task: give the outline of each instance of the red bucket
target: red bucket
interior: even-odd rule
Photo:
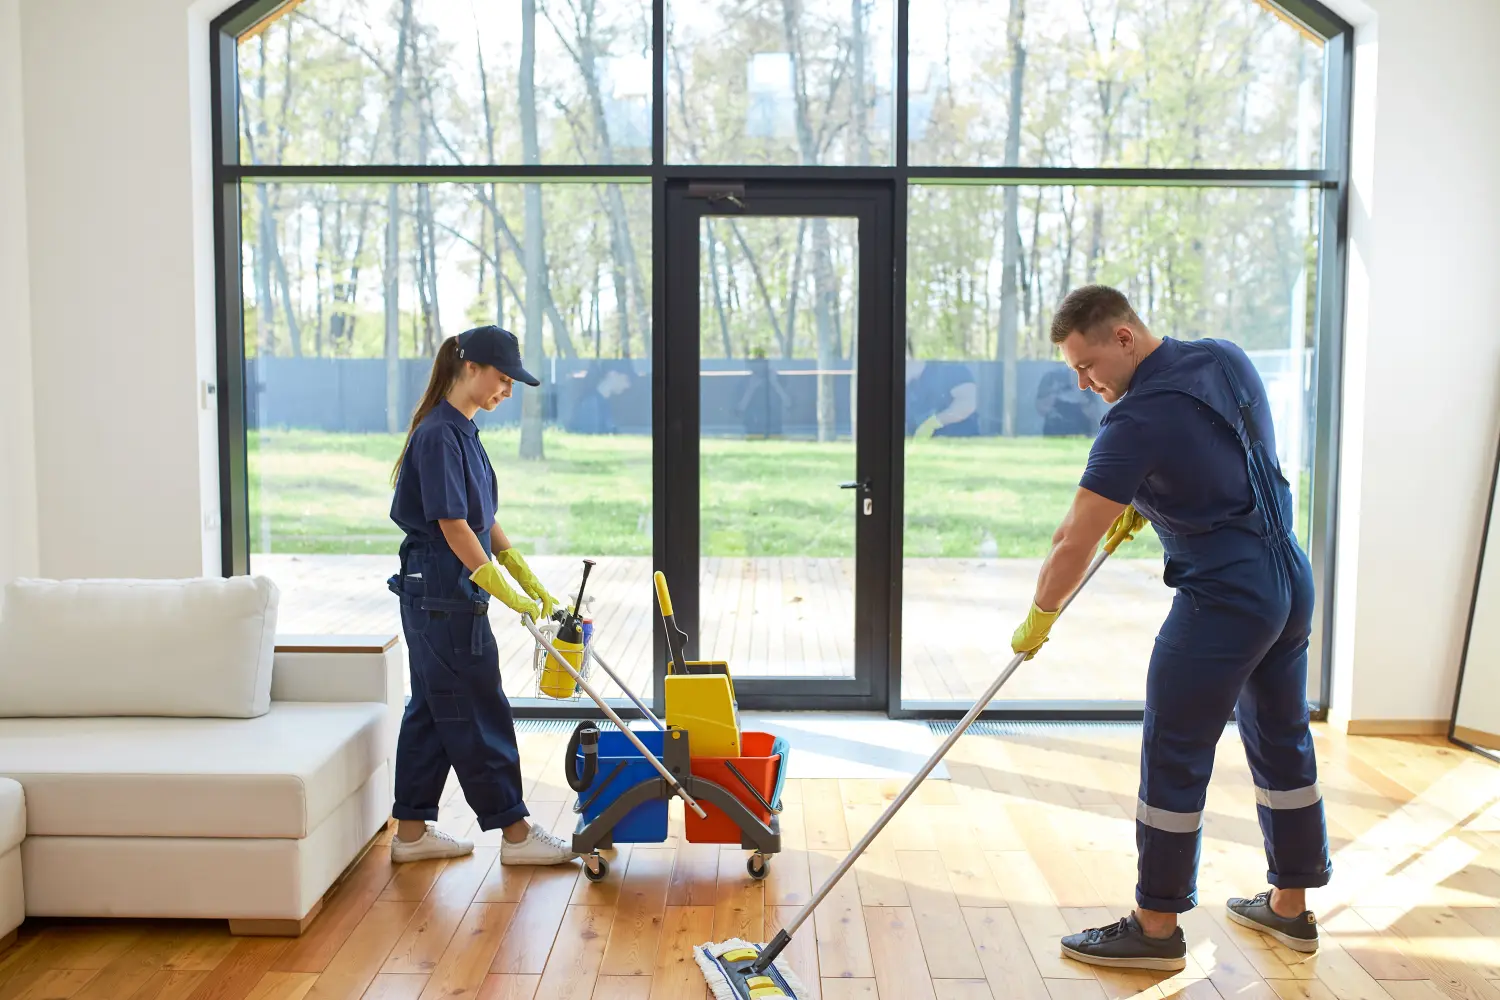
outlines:
[[[742,803],[763,823],[769,825],[772,815],[746,786],[745,781],[767,802],[772,802],[782,758],[780,754],[773,753],[775,738],[772,734],[759,732],[741,732],[741,756],[735,758],[691,757],[691,772],[694,776],[714,782],[727,790]],[[726,815],[703,799],[698,799],[707,816],[701,820],[691,809],[685,810],[685,829],[687,841],[695,843],[739,844],[743,840],[740,828]],[[735,770],[746,780],[741,781]]]

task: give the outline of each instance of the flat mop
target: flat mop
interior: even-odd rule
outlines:
[[[780,930],[768,945],[760,946],[739,939],[701,945],[695,949],[695,958],[716,1000],[770,1000],[784,997],[793,1000],[810,996],[787,964],[778,960],[791,938],[841,879],[999,691],[1028,655],[1017,654],[820,888],[787,926]],[[1092,561],[1082,581],[1058,611],[1067,608],[1117,546],[1118,541],[1107,545]]]

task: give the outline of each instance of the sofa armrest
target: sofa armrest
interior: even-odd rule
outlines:
[[[313,702],[381,702],[404,708],[404,650],[399,636],[392,634],[367,636],[278,636],[274,653],[271,693],[272,701]]]

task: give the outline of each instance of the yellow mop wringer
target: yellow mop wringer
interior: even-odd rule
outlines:
[[[790,968],[778,960],[795,934],[840,880],[990,702],[1028,655],[1022,652],[1016,655],[959,723],[801,910],[767,945],[759,946],[739,939],[697,946],[694,956],[716,1000],[771,1000],[775,998],[804,998],[808,995]],[[1058,613],[1067,608],[1119,543],[1113,538],[1093,560],[1081,583],[1063,603]]]

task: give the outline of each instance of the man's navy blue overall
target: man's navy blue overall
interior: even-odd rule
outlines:
[[[522,798],[522,777],[511,708],[500,684],[497,645],[487,616],[489,595],[469,580],[469,572],[447,543],[437,522],[444,519],[465,519],[489,557],[497,500],[497,479],[479,438],[477,425],[444,400],[415,428],[398,475],[390,516],[407,534],[400,547],[401,569],[387,583],[399,597],[410,666],[412,692],[398,738],[393,815],[395,819],[436,821],[450,765],[483,831],[509,826],[529,815]]]
[[[1139,858],[1138,906],[1154,911],[1184,912],[1197,904],[1196,880],[1203,813],[1217,743],[1232,710],[1253,775],[1271,885],[1285,889],[1326,886],[1332,872],[1305,694],[1314,589],[1310,564],[1293,536],[1291,491],[1275,455],[1274,426],[1263,384],[1243,351],[1226,341],[1166,339],[1140,363],[1129,389],[1106,416],[1081,485],[1114,501],[1131,504],[1154,525],[1165,551],[1164,582],[1177,593],[1155,643],[1148,674],[1136,829]]]

